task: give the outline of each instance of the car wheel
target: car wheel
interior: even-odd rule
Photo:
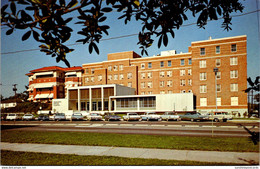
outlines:
[[[169,121],[168,117],[167,119],[166,117],[166,121]]]
[[[223,122],[227,122],[227,119],[223,119]]]
[[[191,122],[194,122],[194,119],[191,119]]]
[[[219,122],[219,119],[215,118],[214,120],[215,122]]]
[[[149,121],[149,118],[147,118],[146,121]]]

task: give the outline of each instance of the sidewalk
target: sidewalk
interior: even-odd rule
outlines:
[[[115,156],[133,158],[143,158],[171,160],[184,160],[206,162],[233,163],[242,164],[259,164],[259,153],[251,152],[229,152],[207,151],[183,150],[160,149],[142,148],[136,148],[116,147],[94,146],[67,145],[40,144],[17,143],[13,143],[1,142],[1,150],[3,150],[33,152],[51,153],[64,154],[86,155],[107,156]]]

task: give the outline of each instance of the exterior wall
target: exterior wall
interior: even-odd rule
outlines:
[[[52,113],[63,113],[68,112],[68,108],[66,107],[68,107],[68,103],[67,99],[53,99],[52,102]]]

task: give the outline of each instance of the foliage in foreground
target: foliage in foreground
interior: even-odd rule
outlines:
[[[89,54],[94,50],[99,54],[99,50],[97,45],[102,39],[105,33],[107,36],[110,26],[105,24],[107,19],[107,13],[112,12],[118,12],[122,15],[117,19],[124,19],[125,24],[134,19],[142,23],[142,28],[139,33],[139,44],[143,54],[148,55],[147,50],[154,42],[154,37],[158,38],[159,49],[162,43],[167,46],[169,33],[174,39],[174,30],[179,29],[188,18],[188,14],[191,13],[192,17],[196,17],[198,27],[203,28],[207,24],[208,20],[218,20],[218,18],[223,18],[222,26],[226,31],[231,30],[231,23],[232,17],[229,15],[233,12],[242,12],[244,7],[238,0],[219,1],[213,0],[132,0],[69,0],[46,0],[42,1],[38,0],[13,0],[1,7],[1,24],[9,27],[5,34],[10,36],[16,29],[26,31],[22,37],[22,42],[32,36],[37,42],[41,43],[40,47],[41,51],[56,58],[56,62],[63,61],[68,67],[70,65],[65,56],[74,50],[68,47],[67,43],[72,35],[73,31],[70,23],[80,24],[83,28],[76,33],[84,37],[76,41],[84,44],[89,43]],[[74,15],[78,17],[70,17]]]
[[[105,146],[128,147],[151,148],[171,149],[190,150],[197,150],[220,151],[227,151],[250,152],[259,152],[259,145],[254,145],[248,138],[220,137],[197,137],[175,136],[144,135],[130,134],[132,135],[121,134],[99,133],[70,132],[57,132],[35,131],[20,131],[2,130],[1,135],[1,142],[22,143],[30,143],[53,144],[76,145]]]
[[[169,166],[182,165],[231,165],[233,164],[217,163],[210,163],[202,162],[186,161],[166,160],[152,159],[132,158],[128,158],[108,156],[87,156],[71,155],[67,155],[42,153],[22,152],[9,151],[5,151],[1,150],[1,161],[2,165],[27,165],[25,166],[32,165],[50,165],[54,166],[54,165],[58,166],[62,165],[81,166],[86,166],[105,165],[103,166],[110,165],[125,165],[123,166],[129,165],[133,166],[140,165],[151,165],[166,166],[171,165]]]

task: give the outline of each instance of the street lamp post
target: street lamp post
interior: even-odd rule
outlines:
[[[215,97],[216,105],[216,113],[218,111],[217,104],[217,76],[218,68],[214,68],[213,71],[214,73],[215,71],[215,96],[216,98]],[[212,116],[212,138],[213,136],[213,122],[214,118],[213,117],[213,113]]]

